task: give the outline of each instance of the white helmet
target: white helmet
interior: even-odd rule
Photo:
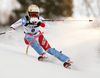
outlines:
[[[28,13],[30,17],[33,16],[38,16],[39,14],[39,7],[36,5],[33,4],[29,6],[28,9]]]

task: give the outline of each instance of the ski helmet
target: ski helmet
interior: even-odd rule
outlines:
[[[39,13],[39,7],[36,5],[33,4],[29,6],[28,9],[28,15],[31,17],[38,17]]]

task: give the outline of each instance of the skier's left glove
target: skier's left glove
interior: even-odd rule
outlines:
[[[45,24],[42,22],[38,22],[38,24],[36,25],[43,27],[45,27]]]

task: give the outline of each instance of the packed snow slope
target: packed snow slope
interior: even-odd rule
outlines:
[[[72,18],[68,20],[72,20],[74,21],[59,22],[49,22],[50,27],[47,29],[40,28],[44,33],[45,38],[46,38],[52,47],[58,49],[56,50],[61,51],[68,56],[72,58],[70,59],[74,62],[72,66],[72,69],[66,69],[62,66],[64,64],[54,57],[48,54],[48,61],[44,62],[39,62],[37,59],[39,55],[30,47],[29,48],[29,53],[27,56],[25,53],[27,45],[25,44],[23,39],[24,39],[23,27],[22,26],[16,29],[16,32],[14,33],[2,35],[0,35],[0,78],[100,78],[100,58],[99,54],[100,42],[100,29],[98,28],[92,27],[96,25],[94,23],[86,21],[75,21]],[[8,27],[4,27],[6,28],[0,28],[0,32],[7,31],[8,29]]]

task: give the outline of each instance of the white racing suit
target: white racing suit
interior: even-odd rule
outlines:
[[[29,16],[26,16],[20,19],[16,22],[13,24],[12,24],[10,28],[16,29],[18,27],[22,25],[23,25],[25,35],[24,40],[26,44],[30,44],[28,43],[37,35],[41,32],[39,29],[39,27],[40,26],[44,28],[48,28],[48,24],[45,22],[41,20],[45,19],[43,17],[39,17],[37,18],[43,22],[39,23],[41,24],[38,26],[37,24],[30,23],[30,19]],[[53,48],[52,49],[48,42],[44,37],[42,34],[41,36],[40,36],[35,40],[31,43],[31,45],[40,56],[43,52],[43,49],[50,54],[53,55],[60,60],[60,61],[65,62],[69,59],[71,59],[69,57],[65,55]]]

